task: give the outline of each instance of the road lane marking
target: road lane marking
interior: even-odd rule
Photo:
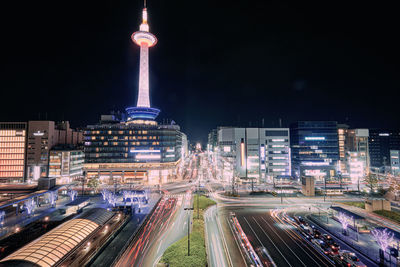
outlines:
[[[290,247],[282,238],[278,233],[262,216],[261,218],[266,224],[278,237],[284,244],[295,256],[305,267],[306,265],[304,263]],[[317,262],[311,257],[310,258],[319,266],[322,266]],[[295,241],[294,243],[298,246],[305,252],[303,248],[301,248]],[[257,221],[254,217],[252,218],[256,221]]]
[[[264,230],[258,223],[256,220],[257,225],[260,227],[260,228],[266,237],[269,239],[272,244],[283,258],[288,264],[290,266],[292,266],[286,258],[282,253],[277,247],[276,245]],[[255,232],[245,217],[243,217],[249,226],[250,228],[256,236],[258,239],[258,237],[255,233]],[[261,245],[262,243],[265,248],[266,248],[266,247],[262,242]]]

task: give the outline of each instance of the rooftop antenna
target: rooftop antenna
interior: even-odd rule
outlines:
[[[146,8],[146,0],[144,0],[144,8]]]

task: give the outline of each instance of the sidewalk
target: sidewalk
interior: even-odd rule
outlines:
[[[328,231],[331,235],[335,236],[354,249],[373,261],[379,264],[379,246],[372,235],[368,233],[361,234],[349,227],[347,230],[347,235],[344,235],[342,225],[337,221],[331,218],[332,217],[327,218],[326,214],[320,216],[317,214],[311,214],[310,219],[318,225]],[[374,228],[378,226],[385,225],[386,222],[381,222],[388,219],[381,218],[378,222],[376,218],[372,218],[371,214],[367,212],[357,212],[359,208],[352,209],[348,209],[349,206],[343,205],[343,207],[357,214],[361,215],[366,218],[367,224],[371,227],[369,228]],[[386,265],[384,266],[396,266],[396,259],[393,257],[390,258],[389,254],[385,254],[386,256]],[[393,264],[390,265],[390,259]]]
[[[372,235],[368,234],[357,234],[357,232],[348,227],[347,231],[348,235],[343,234],[343,229],[341,224],[335,220],[329,217],[327,224],[326,214],[325,216],[318,216],[318,214],[311,214],[311,219],[319,225],[325,229],[333,235],[342,240],[350,246],[361,252],[373,260],[379,263],[379,247]]]

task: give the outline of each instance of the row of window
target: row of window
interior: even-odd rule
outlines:
[[[21,171],[4,171],[0,170],[0,177],[4,178],[5,177],[21,177],[23,176],[23,172]]]
[[[23,165],[21,166],[16,166],[4,165],[0,165],[0,171],[23,171],[24,166]]]
[[[160,136],[88,136],[84,139],[89,140],[137,140],[145,140],[149,139],[150,140],[155,140],[160,138]]]
[[[25,147],[25,143],[23,142],[0,142],[0,147],[3,148],[8,148],[17,147],[15,148]]]
[[[0,142],[25,142],[25,138],[24,137],[14,136],[0,136]]]
[[[24,148],[0,148],[0,153],[20,153],[24,154],[25,153]]]
[[[0,159],[24,159],[24,154],[22,153],[18,153],[20,154],[0,154]]]
[[[22,165],[24,164],[24,160],[18,160],[10,159],[6,160],[0,159],[0,165]]]
[[[0,136],[25,136],[25,132],[24,130],[20,131],[22,130],[0,130]]]

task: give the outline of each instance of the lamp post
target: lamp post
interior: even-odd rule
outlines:
[[[190,256],[190,215],[189,213],[188,220],[188,256]],[[192,208],[184,208],[184,210],[194,210],[193,206]]]
[[[200,182],[200,178],[198,183],[197,198],[197,212],[198,214],[197,219],[199,219],[199,196]]]

